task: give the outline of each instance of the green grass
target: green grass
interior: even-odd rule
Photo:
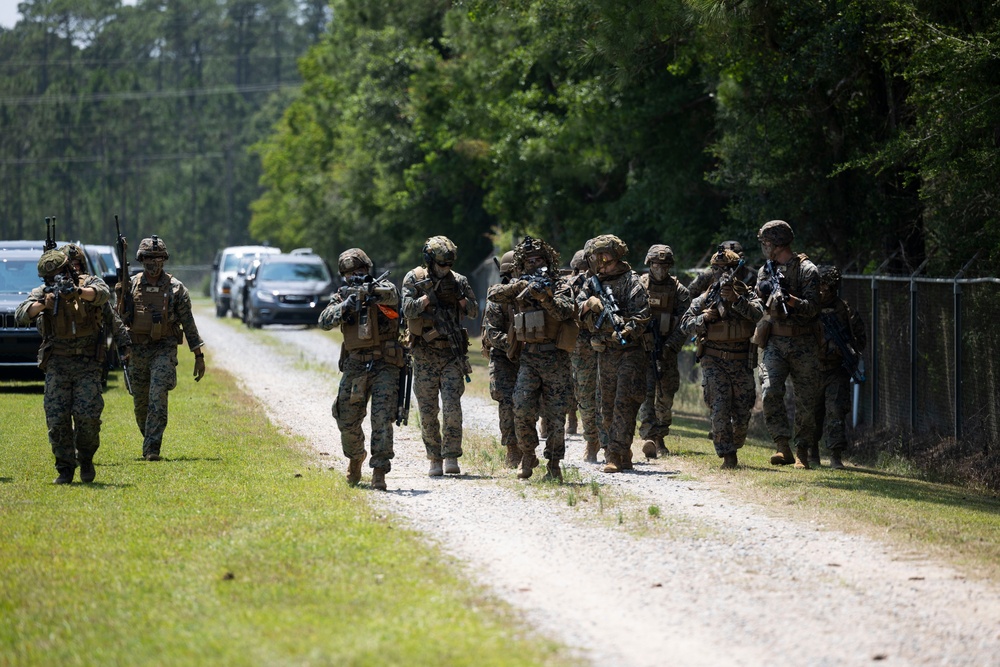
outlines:
[[[140,460],[141,441],[132,417],[131,401],[112,374],[112,389],[107,392],[96,483],[53,486],[53,461],[46,437],[40,384],[0,382],[3,406],[0,421],[0,664],[309,664],[313,665],[566,664],[572,661],[555,645],[527,633],[511,611],[468,580],[462,566],[422,543],[418,536],[372,507],[363,489],[349,489],[339,473],[323,469],[262,417],[260,407],[237,391],[233,379],[214,367],[198,385],[187,375],[193,360],[184,349],[179,368],[179,386],[171,395],[171,418],[159,463]]]

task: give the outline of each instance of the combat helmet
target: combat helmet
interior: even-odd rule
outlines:
[[[514,258],[515,254],[513,250],[505,252],[499,261],[499,269],[501,276],[511,276],[514,269]]]
[[[152,235],[151,237],[142,239],[139,245],[136,254],[136,260],[142,262],[145,258],[154,259],[161,259],[165,260],[169,258],[169,254],[163,240],[156,235]]]
[[[67,254],[59,250],[49,250],[42,254],[37,266],[38,276],[43,279],[53,277],[66,267],[69,261]]]
[[[773,220],[764,224],[760,229],[757,237],[759,242],[767,241],[776,246],[789,246],[793,240],[794,236],[793,232],[790,226],[787,222],[780,220]]]
[[[580,249],[574,254],[570,264],[571,269],[575,271],[585,271],[588,267],[584,250]]]
[[[584,248],[585,255],[592,271],[597,274],[599,268],[596,261],[596,254],[600,252],[609,252],[618,260],[622,260],[626,255],[628,251],[627,245],[617,236],[610,234],[607,234],[598,236],[587,241]]]
[[[831,288],[835,292],[839,292],[841,281],[841,273],[837,267],[833,265],[822,265],[818,267],[819,276],[821,285],[825,285]]]
[[[738,253],[730,249],[725,248],[724,245],[720,245],[718,251],[711,257],[711,266],[714,268],[729,268],[738,265],[741,258]]]
[[[674,255],[670,246],[663,244],[654,244],[649,249],[643,263],[647,266],[654,262],[666,264],[671,268],[674,264]]]
[[[338,258],[338,270],[341,275],[345,275],[353,272],[362,268],[370,272],[373,267],[373,262],[361,248],[351,248],[341,253]]]
[[[454,264],[457,254],[457,246],[449,239],[445,236],[438,236],[428,238],[424,245],[422,250],[425,266],[430,267],[432,263],[445,264]]]
[[[731,250],[740,256],[741,258],[744,257],[744,250],[741,243],[735,240],[726,240],[721,243],[720,246],[725,249]]]
[[[530,236],[526,236],[522,241],[515,246],[514,251],[514,264],[520,270],[524,270],[524,260],[531,255],[541,254],[545,259],[547,266],[551,269],[559,266],[560,257],[558,252],[543,240],[534,238]]]

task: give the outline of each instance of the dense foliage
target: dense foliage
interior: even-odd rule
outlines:
[[[719,239],[739,238],[755,256],[755,229],[771,217],[789,220],[797,231],[796,248],[857,270],[882,264],[908,272],[927,260],[930,272],[951,276],[978,252],[972,271],[988,272],[1000,257],[998,195],[1000,124],[1000,6],[984,0],[640,0],[330,0],[331,23],[311,48],[322,6],[282,0],[142,0],[132,9],[111,0],[33,0],[18,28],[0,36],[1,230],[50,213],[63,214],[82,227],[122,210],[205,250],[249,236],[288,247],[310,245],[331,257],[350,244],[364,246],[378,263],[415,264],[425,237],[445,233],[459,244],[459,266],[466,271],[515,234],[541,234],[567,256],[595,233],[616,232],[630,244],[633,264],[654,241],[672,244],[681,264],[695,264]],[[301,86],[266,99],[267,89],[293,81],[290,53],[300,53]]]

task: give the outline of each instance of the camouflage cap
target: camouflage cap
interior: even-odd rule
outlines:
[[[50,250],[43,253],[37,265],[38,276],[42,278],[52,277],[61,271],[67,265],[69,260],[67,254],[59,250]]]
[[[668,245],[660,244],[654,244],[649,249],[644,261],[645,265],[648,266],[654,262],[667,264],[673,267],[674,263],[674,257],[672,249]]]
[[[451,240],[444,236],[435,236],[427,239],[423,248],[423,255],[426,266],[429,266],[433,263],[446,264],[450,264],[454,263],[457,256],[457,247]]]
[[[513,250],[505,252],[499,262],[501,268],[499,268],[501,275],[510,275],[514,268],[514,251]]]
[[[758,233],[758,241],[767,241],[776,246],[789,246],[795,237],[790,226],[787,222],[780,220],[773,220],[764,224],[760,229]]]
[[[369,272],[373,267],[373,263],[364,251],[359,248],[351,248],[341,253],[338,258],[338,270],[342,276],[362,268]]]
[[[574,254],[570,264],[571,269],[578,271],[582,271],[587,269],[587,264],[584,250],[580,249]]]
[[[136,260],[142,262],[144,258],[167,260],[169,256],[165,243],[157,235],[152,235],[151,237],[143,239],[139,245],[136,254]]]
[[[560,259],[559,253],[543,240],[527,236],[514,247],[514,263],[516,267],[522,270],[524,269],[524,259],[530,256],[540,255],[545,258],[547,265],[550,269],[558,267]]]
[[[720,245],[720,249],[711,257],[711,265],[714,267],[727,267],[736,266],[739,262],[741,258],[737,253]]]

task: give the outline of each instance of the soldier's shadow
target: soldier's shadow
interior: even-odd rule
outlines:
[[[417,497],[431,493],[431,490],[415,489],[401,489],[389,489],[383,493],[386,493],[396,495],[403,497]]]
[[[0,477],[0,483],[11,483],[13,482],[13,478],[9,477]]]
[[[682,474],[682,472],[678,470],[666,470],[658,468],[647,467],[647,464],[639,464],[643,467],[636,467],[630,471],[626,471],[625,474],[632,474],[642,476],[655,476],[674,477]]]
[[[114,489],[122,489],[131,488],[135,485],[127,483],[101,482],[96,480],[86,484],[78,484],[82,487],[95,490]],[[75,483],[74,486],[78,486]]]
[[[220,457],[203,457],[181,456],[175,457],[161,457],[161,460],[154,463],[168,463],[172,462],[176,463],[193,462],[221,462],[224,460]],[[141,461],[145,461],[142,456],[132,460]]]

